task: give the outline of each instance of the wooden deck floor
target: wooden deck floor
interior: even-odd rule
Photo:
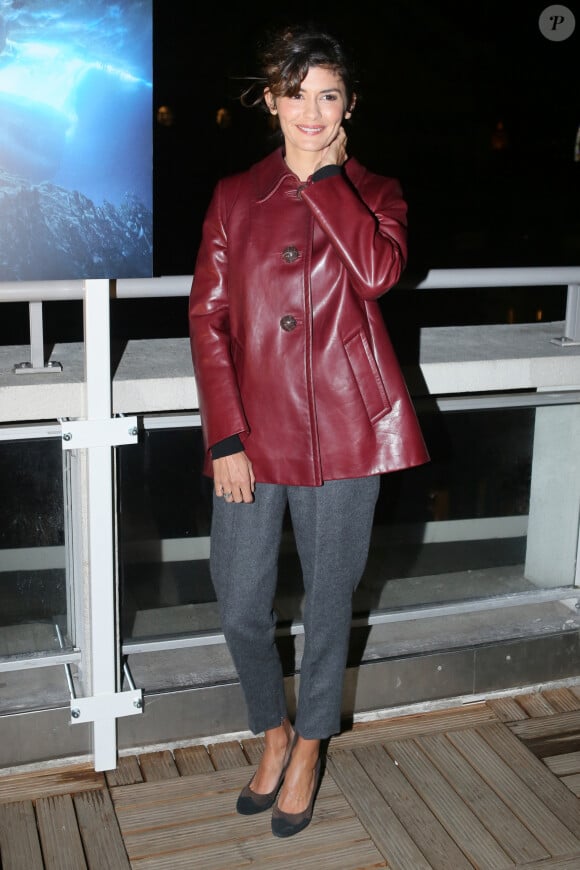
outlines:
[[[516,867],[532,870],[580,870],[580,685],[546,692],[499,699],[457,709],[387,719],[358,726],[331,741],[326,770],[310,827],[292,840],[278,840],[270,834],[270,814],[242,818],[234,812],[237,793],[250,777],[261,750],[261,739],[188,747],[122,758],[116,771],[103,775],[86,766],[0,777],[0,850],[2,870],[83,870],[217,868],[310,868],[340,870],[389,867],[393,870],[497,870]]]

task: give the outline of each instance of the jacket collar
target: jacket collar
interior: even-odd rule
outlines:
[[[303,185],[285,163],[282,146],[280,146],[260,161],[251,167],[253,179],[256,201],[260,203],[265,201],[274,194],[285,179],[293,179],[296,183],[296,190]],[[349,158],[344,167],[347,175],[354,181],[359,174],[360,166],[355,158]]]
[[[263,202],[269,198],[278,188],[283,181],[288,178],[292,178],[299,182],[284,161],[282,145],[280,146],[262,160],[252,166],[251,171],[253,177],[254,187],[257,202]]]

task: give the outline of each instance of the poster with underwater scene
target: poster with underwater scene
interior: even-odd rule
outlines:
[[[153,275],[152,165],[152,0],[125,0],[117,3],[89,0],[0,0],[0,281],[141,277]]]

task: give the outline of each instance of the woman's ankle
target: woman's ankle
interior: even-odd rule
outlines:
[[[265,741],[265,745],[269,748],[281,750],[286,748],[294,738],[294,730],[289,720],[285,719],[279,726],[271,729],[267,729],[264,733]]]
[[[312,761],[314,765],[320,756],[321,746],[321,739],[314,739],[304,738],[298,735],[294,743],[292,757],[305,762]]]

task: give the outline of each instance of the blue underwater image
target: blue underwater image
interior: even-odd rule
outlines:
[[[35,0],[0,0],[0,281],[109,277],[140,277],[152,275],[152,0],[112,3],[87,0],[48,3]]]

